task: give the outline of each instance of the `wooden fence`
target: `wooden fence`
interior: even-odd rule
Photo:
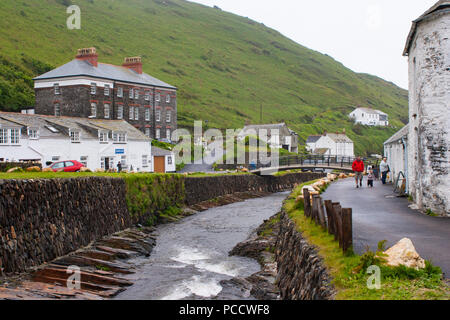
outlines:
[[[352,213],[352,208],[342,208],[340,203],[335,203],[329,200],[323,201],[320,195],[313,195],[311,199],[310,191],[306,188],[303,189],[304,205],[304,210],[305,216],[311,219],[325,230],[331,235],[334,235],[335,241],[338,241],[341,249],[346,253],[353,248]]]

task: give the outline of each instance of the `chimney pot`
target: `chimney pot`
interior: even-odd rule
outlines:
[[[98,56],[96,52],[96,48],[94,47],[89,47],[91,48],[86,48],[78,49],[77,56],[76,54],[76,59],[80,60],[87,61],[95,67],[99,66],[98,65]]]
[[[139,74],[142,74],[142,62],[141,57],[137,56],[138,57],[126,57],[122,66],[133,70]]]

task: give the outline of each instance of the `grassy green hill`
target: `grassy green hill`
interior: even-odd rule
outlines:
[[[354,139],[357,152],[381,152],[382,143],[407,121],[407,91],[374,76],[355,73],[330,57],[301,46],[274,30],[246,18],[181,0],[78,0],[73,2],[81,7],[81,30],[69,30],[66,26],[66,8],[71,0],[0,0],[0,109],[15,110],[23,106],[33,105],[32,77],[73,59],[77,48],[95,46],[99,54],[99,60],[106,63],[121,64],[125,56],[142,55],[144,71],[179,88],[179,126],[191,127],[194,120],[208,120],[208,127],[235,128],[242,127],[246,119],[258,124],[262,105],[264,122],[286,122],[305,139],[309,134],[346,129],[350,137]],[[355,105],[375,107],[389,114],[393,128],[374,128],[354,127],[347,117]]]

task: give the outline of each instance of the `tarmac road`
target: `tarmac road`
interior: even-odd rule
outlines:
[[[362,254],[368,245],[372,250],[376,250],[379,241],[387,240],[387,249],[405,237],[411,239],[419,255],[427,260],[431,260],[433,264],[441,267],[446,278],[450,278],[450,218],[428,216],[408,207],[409,203],[406,198],[398,198],[393,192],[392,185],[382,185],[380,181],[375,181],[373,190],[368,188],[366,177],[363,183],[363,188],[357,189],[353,179],[349,178],[332,184],[322,196],[324,200],[330,200],[341,203],[343,208],[353,208],[353,241],[355,253]]]

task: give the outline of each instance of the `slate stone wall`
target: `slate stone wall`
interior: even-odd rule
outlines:
[[[283,212],[281,214],[280,230],[275,248],[276,248],[276,260],[278,268],[277,284],[280,290],[281,299],[286,300],[331,300],[334,296],[334,289],[331,283],[331,279],[326,268],[317,252],[316,248],[308,243],[297,230],[294,222],[288,217],[287,213]]]

